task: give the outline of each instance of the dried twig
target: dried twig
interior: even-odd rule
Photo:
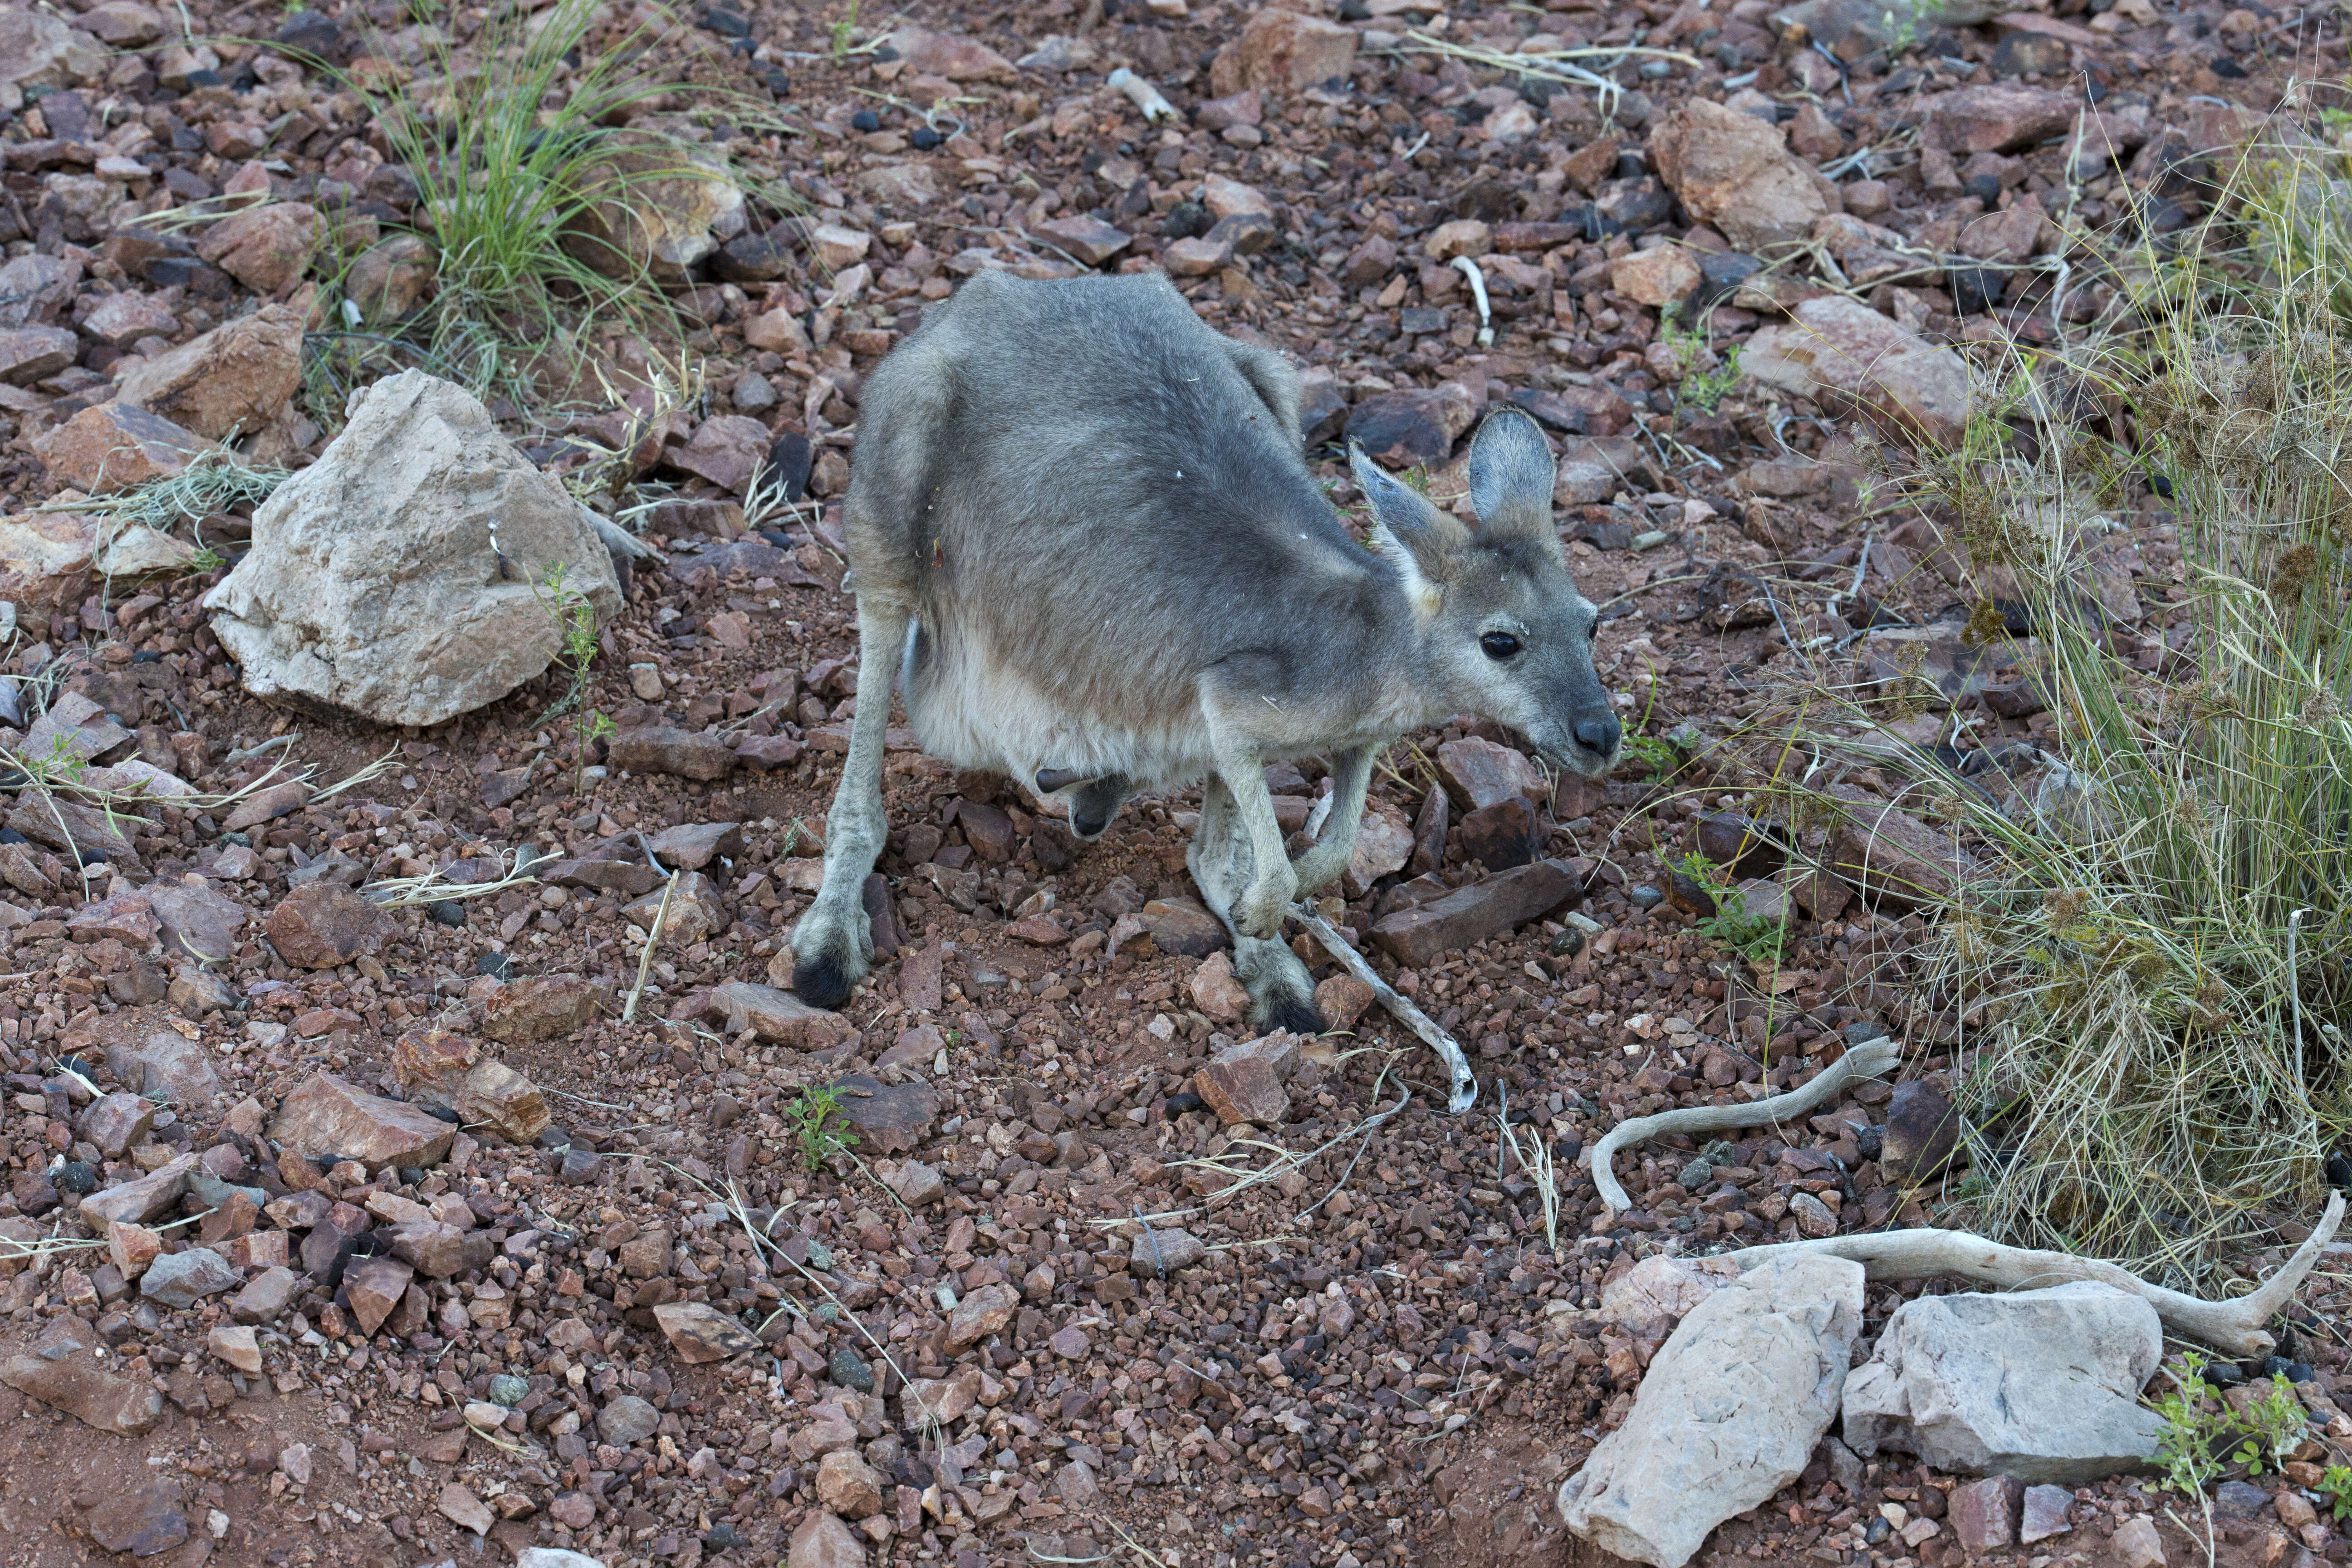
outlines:
[[[1611,1170],[1611,1158],[1620,1147],[1675,1132],[1693,1133],[1779,1123],[1806,1115],[1853,1082],[1889,1071],[1901,1058],[1901,1047],[1894,1039],[1884,1037],[1853,1047],[1798,1089],[1744,1105],[1706,1106],[1666,1111],[1618,1123],[1595,1145],[1591,1155],[1591,1177],[1606,1208],[1614,1215],[1632,1208],[1631,1201]]]
[[[1948,1275],[2007,1289],[2032,1289],[2076,1280],[2098,1281],[2147,1300],[2168,1329],[2237,1357],[2265,1356],[2275,1349],[2275,1339],[2262,1327],[2284,1307],[2336,1234],[2346,1209],[2342,1194],[2331,1194],[2326,1208],[2307,1239],[2268,1282],[2248,1296],[2211,1302],[2154,1285],[2111,1263],[2062,1253],[2009,1247],[1966,1232],[1920,1228],[1752,1247],[1724,1255],[1745,1271],[1798,1251],[1843,1258],[1864,1264],[1868,1279],[1902,1280]]]
[[[1337,931],[1308,905],[1302,901],[1292,906],[1291,913],[1349,973],[1370,987],[1383,1005],[1429,1045],[1447,1068],[1452,1081],[1448,1110],[1456,1115],[1466,1111],[1476,1100],[1477,1081],[1459,1045],[1406,997],[1387,984]]]
[[[653,956],[664,932],[667,910],[682,872],[672,871],[651,929],[647,933],[635,983],[622,1015],[622,1023],[631,1023],[646,983]]]

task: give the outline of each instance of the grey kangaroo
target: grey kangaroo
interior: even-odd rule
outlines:
[[[1374,757],[1402,733],[1468,711],[1512,727],[1557,764],[1599,775],[1616,761],[1622,730],[1592,664],[1596,611],[1573,584],[1550,520],[1554,460],[1531,419],[1498,411],[1475,435],[1469,462],[1474,531],[1354,451],[1351,468],[1374,517],[1370,550],[1354,541],[1303,460],[1297,375],[1277,353],[1216,334],[1160,275],[1035,282],[984,271],[933,311],[866,383],[845,521],[859,617],[861,668],[849,752],[829,818],[823,887],[794,931],[796,992],[814,1005],[836,1006],[872,963],[862,888],[887,833],[880,779],[894,673],[915,734],[927,752],[960,768],[1006,773],[1067,809],[1076,833],[1099,836],[1126,796],[1207,782],[1188,863],[1206,903],[1227,927],[1257,1025],[1318,1032],[1309,973],[1279,934],[1290,901],[1328,884],[1349,864]],[[1336,798],[1320,840],[1291,861],[1263,777],[1265,763],[1314,754],[1331,758]]]

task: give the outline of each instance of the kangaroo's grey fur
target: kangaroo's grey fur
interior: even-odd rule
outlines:
[[[1555,762],[1592,775],[1614,763],[1621,731],[1591,662],[1595,609],[1576,592],[1551,523],[1552,456],[1533,422],[1512,411],[1487,419],[1469,458],[1475,532],[1360,456],[1352,466],[1377,521],[1370,552],[1352,540],[1302,459],[1297,375],[1277,353],[1214,333],[1157,274],[1041,283],[983,271],[927,318],[867,381],[845,521],[863,653],[850,750],[828,823],[824,884],[795,931],[795,990],[813,1005],[835,1006],[872,961],[861,889],[887,833],[879,781],[895,666],[913,730],[927,752],[961,768],[1005,773],[1067,804],[1077,832],[1098,836],[1126,795],[1208,781],[1188,862],[1207,903],[1227,925],[1257,1022],[1319,1030],[1307,970],[1279,939],[1288,903],[1334,879],[1349,861],[1374,756],[1403,732],[1467,710],[1511,726]],[[1287,858],[1262,770],[1267,762],[1328,754],[1337,795],[1323,838],[1294,863]]]

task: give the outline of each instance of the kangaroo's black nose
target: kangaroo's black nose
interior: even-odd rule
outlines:
[[[1579,742],[1593,752],[1604,754],[1611,752],[1618,746],[1622,732],[1621,724],[1613,718],[1600,718],[1582,721],[1575,725],[1573,732]]]

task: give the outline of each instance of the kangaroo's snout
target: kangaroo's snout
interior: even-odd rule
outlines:
[[[1613,757],[1622,738],[1622,726],[1614,717],[1604,716],[1580,721],[1573,728],[1573,733],[1578,742],[1596,753]]]

